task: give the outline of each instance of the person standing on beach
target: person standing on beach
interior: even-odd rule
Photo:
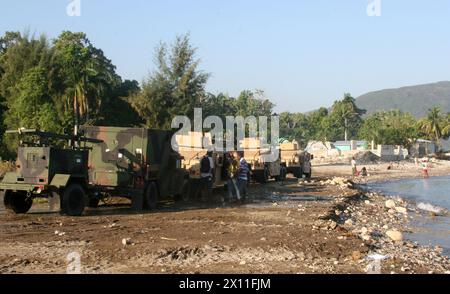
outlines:
[[[355,158],[356,157],[352,157],[351,164],[352,170],[352,174],[353,176],[357,176],[357,164]]]
[[[228,201],[231,202],[235,197],[239,202],[241,198],[240,193],[240,192],[238,188],[236,177],[239,166],[239,164],[236,159],[235,159],[231,153],[226,153],[226,163],[227,169],[226,173],[227,183],[227,189],[229,194],[229,198]]]
[[[249,170],[248,165],[246,161],[243,156],[242,152],[235,152],[235,157],[236,159],[239,163],[239,167],[237,173],[237,181],[239,192],[243,199],[245,200],[247,193],[247,186]]]
[[[422,171],[424,178],[428,178],[429,176],[428,167],[429,169],[428,163],[425,159],[421,161],[423,162],[421,164],[422,168]]]
[[[200,162],[201,182],[201,192],[202,201],[206,201],[211,199],[212,189],[213,185],[214,163],[214,161],[212,157],[212,151],[208,151],[206,155],[202,158]]]

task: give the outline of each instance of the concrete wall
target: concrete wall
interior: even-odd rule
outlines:
[[[407,155],[408,155],[408,151],[402,147],[401,146],[387,145],[378,145],[376,150],[371,151],[379,157],[380,157],[380,160],[385,161],[393,161],[404,160]]]

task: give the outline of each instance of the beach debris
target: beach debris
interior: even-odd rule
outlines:
[[[354,187],[354,183],[350,180],[347,179],[343,177],[334,177],[334,178],[326,180],[327,181],[320,181],[320,184],[324,186],[327,185],[339,186],[344,189],[344,188],[348,188],[353,189]]]
[[[348,219],[343,223],[347,226],[352,226],[353,225],[353,221],[350,219]]]
[[[400,231],[396,230],[388,230],[386,233],[386,234],[391,240],[396,242],[404,240],[403,239],[403,235]]]
[[[396,204],[394,200],[390,199],[385,202],[385,207],[389,209],[394,209],[396,206]]]
[[[61,232],[57,230],[53,233],[56,235],[59,236],[63,236],[67,233],[64,232]]]
[[[330,221],[330,223],[328,227],[330,230],[335,230],[337,226],[337,223],[334,221]]]
[[[367,234],[362,234],[361,237],[362,240],[366,241],[370,241],[371,240],[371,236]]]
[[[353,251],[352,254],[352,259],[356,261],[360,260],[362,257],[362,253],[359,251]]]
[[[160,239],[168,241],[177,241],[177,239],[172,238],[160,237]],[[206,234],[205,231],[204,234]]]
[[[404,207],[395,207],[395,209],[398,213],[407,214],[407,209]]]
[[[122,240],[122,244],[125,246],[129,245],[133,245],[133,242],[131,238],[123,238]]]

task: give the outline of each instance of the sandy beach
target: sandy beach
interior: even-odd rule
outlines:
[[[428,248],[406,240],[402,234],[411,231],[409,225],[413,212],[407,202],[400,199],[388,200],[385,196],[363,191],[364,183],[405,178],[421,177],[420,169],[412,162],[401,162],[388,168],[389,164],[365,164],[370,176],[365,178],[351,178],[349,165],[314,165],[312,182],[305,182],[290,178],[285,183],[271,182],[264,186],[252,183],[248,201],[242,205],[231,204],[223,207],[213,203],[180,204],[169,201],[161,202],[158,211],[141,214],[132,214],[126,203],[104,204],[97,210],[88,210],[85,216],[77,218],[62,216],[57,212],[46,212],[46,203],[37,205],[31,213],[24,215],[11,215],[0,212],[0,273],[65,273],[68,266],[67,255],[73,253],[80,257],[81,272],[86,273],[365,273],[373,271],[384,273],[450,273],[450,260],[441,254],[442,249],[438,247]],[[430,176],[450,175],[450,162],[439,161],[431,164]],[[373,260],[378,255],[383,259],[379,264]]]

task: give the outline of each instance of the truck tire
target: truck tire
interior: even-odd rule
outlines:
[[[144,196],[144,207],[147,209],[152,210],[157,208],[158,198],[158,190],[156,185],[154,182],[150,182],[147,186]]]
[[[312,175],[311,172],[309,173],[304,173],[306,179],[311,179]]]
[[[65,188],[62,194],[61,207],[61,212],[70,216],[80,216],[83,214],[86,204],[86,194],[84,188],[79,184],[74,183]]]
[[[11,212],[17,214],[23,214],[27,213],[30,209],[33,203],[33,201],[31,197],[27,197],[27,194],[24,192],[19,192],[5,191],[4,196],[4,203],[5,209],[9,212]]]

